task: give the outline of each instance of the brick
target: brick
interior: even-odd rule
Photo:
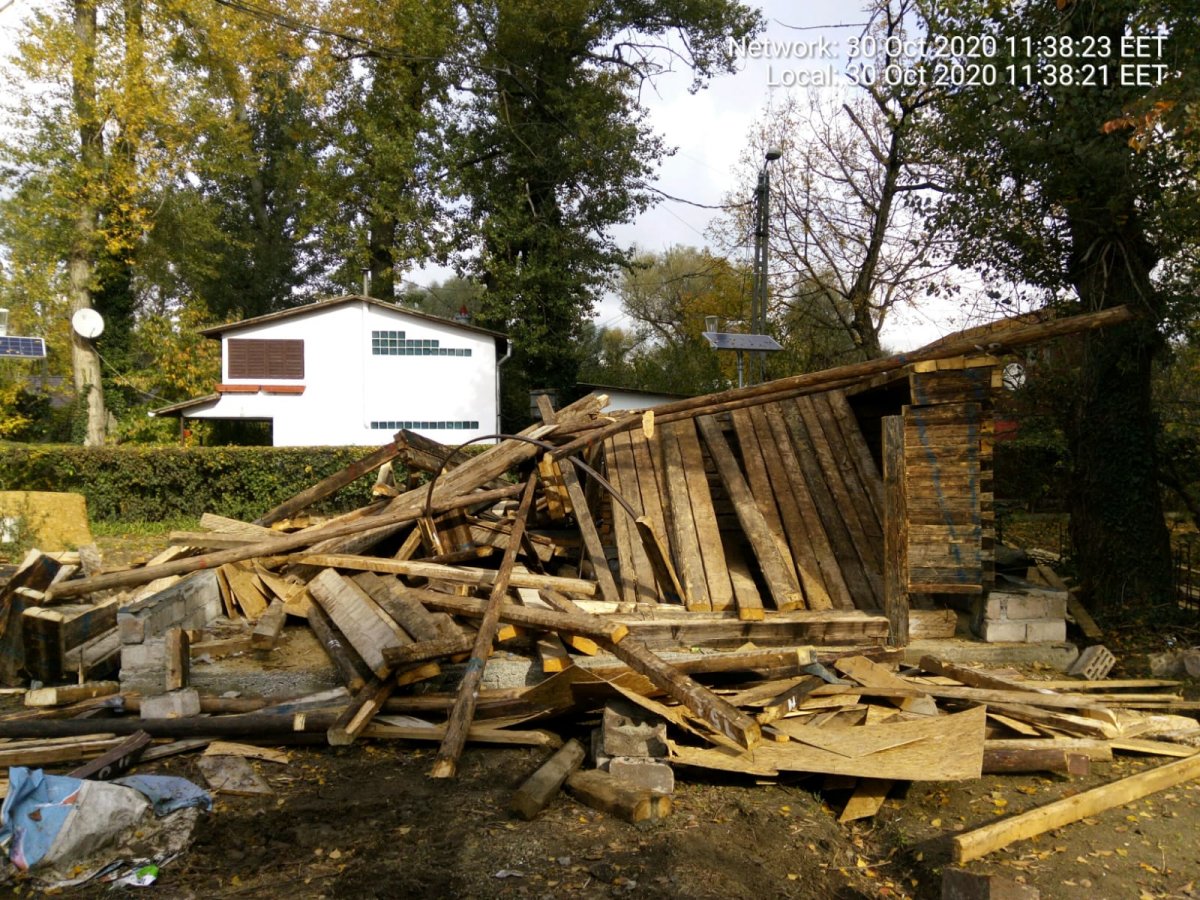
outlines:
[[[609,763],[608,772],[616,779],[628,787],[640,790],[649,790],[668,795],[673,794],[674,784],[674,775],[672,767],[666,763],[655,759],[622,757],[613,757]]]
[[[1026,641],[1031,643],[1054,642],[1063,642],[1066,638],[1066,624],[1064,619],[1048,619],[1040,621],[1026,623]]]
[[[198,715],[200,711],[200,699],[197,691],[189,688],[156,696],[144,697],[141,704],[140,718],[148,719],[185,718]]]
[[[1005,642],[1023,642],[1027,639],[1026,624],[1022,622],[1014,622],[988,619],[982,622],[978,635],[986,642],[996,643]]]
[[[941,900],[1040,900],[1040,893],[1037,889],[998,875],[988,875],[972,873],[961,869],[945,868],[943,872]]]

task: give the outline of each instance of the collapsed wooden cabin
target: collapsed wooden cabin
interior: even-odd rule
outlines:
[[[119,660],[121,683],[64,692],[54,713],[0,718],[0,735],[53,738],[95,726],[68,717],[101,708],[142,713],[126,727],[106,719],[106,731],[141,730],[166,740],[236,736],[273,742],[295,733],[324,733],[332,745],[367,737],[437,740],[442,747],[430,774],[449,777],[467,740],[558,745],[555,734],[517,727],[624,698],[672,725],[674,763],[768,776],[787,771],[895,779],[976,777],[984,768],[985,719],[1025,738],[1117,739],[1128,733],[1114,712],[1083,694],[1065,696],[923,660],[924,678],[898,677],[888,666],[908,639],[911,607],[938,598],[983,598],[995,583],[991,403],[1000,373],[995,352],[1122,321],[1120,310],[996,331],[982,349],[974,337],[945,341],[923,351],[670,403],[645,414],[602,415],[603,399],[592,395],[558,411],[541,404],[542,421],[472,457],[405,431],[363,460],[246,523],[205,516],[206,531],[173,534],[174,545],[144,566],[116,571],[74,570],[44,556],[33,559],[0,589],[0,675],[12,683],[28,672],[48,680],[100,678]],[[303,634],[334,690],[312,696],[224,698],[195,690],[209,665],[234,655],[263,660]],[[307,518],[304,510],[365,474],[395,464],[407,480],[381,477],[373,504],[331,519]],[[490,687],[485,674],[516,657],[530,670],[508,688]],[[1172,696],[1135,701],[1151,709],[1183,709]],[[1057,744],[1037,765],[1067,766],[1071,761]],[[948,741],[959,753],[939,758]],[[388,718],[425,715],[439,721]]]

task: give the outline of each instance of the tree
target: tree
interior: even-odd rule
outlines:
[[[1124,44],[1125,36],[1163,37],[1162,58],[1168,76],[1157,94],[1196,88],[1198,27],[1191,4],[1176,0],[1074,0],[1000,8],[983,0],[950,0],[926,4],[931,36],[972,36],[994,42],[995,85],[953,87],[942,96],[926,131],[929,147],[944,153],[952,188],[939,209],[939,223],[960,241],[957,260],[1077,308],[1096,310],[1126,304],[1139,314],[1135,322],[1084,336],[1065,432],[1072,462],[1070,497],[1071,536],[1086,590],[1103,606],[1170,598],[1170,550],[1157,479],[1158,425],[1151,400],[1152,365],[1164,346],[1161,327],[1184,307],[1194,309],[1195,297],[1175,294],[1159,276],[1173,261],[1195,252],[1200,204],[1194,166],[1197,135],[1163,120],[1156,126],[1171,135],[1140,150],[1121,129],[1105,128],[1155,98],[1122,73],[1121,65],[1157,62],[1144,57],[1159,43]],[[1093,47],[1089,61],[1066,51]]]
[[[860,88],[844,98],[813,88],[803,95],[790,94],[762,117],[742,165],[740,183],[749,184],[758,174],[768,147],[781,151],[780,159],[767,164],[770,179],[769,248],[774,315],[786,315],[794,325],[802,319],[816,333],[840,328],[849,339],[848,355],[864,360],[882,355],[880,332],[889,313],[898,306],[915,303],[928,293],[948,289],[943,277],[947,267],[938,234],[926,228],[917,196],[937,185],[937,169],[916,151],[916,127],[921,110],[930,102],[935,89],[919,80],[895,77],[913,65],[898,50],[915,41],[914,0],[873,0],[868,9],[870,20],[859,39],[881,49],[848,70]],[[753,227],[747,204],[730,201],[730,212],[720,229],[728,246],[743,244]]]
[[[731,44],[757,31],[759,15],[734,0],[665,0],[651,4],[634,0],[605,4],[577,0],[548,4],[534,0],[489,0],[463,6],[468,31],[458,80],[470,90],[471,100],[449,134],[456,151],[451,168],[452,188],[465,214],[460,223],[458,266],[485,286],[482,321],[514,335],[520,378],[507,379],[517,397],[506,405],[510,413],[528,409],[518,396],[530,387],[572,387],[578,362],[572,344],[615,268],[627,262],[628,252],[615,244],[607,229],[629,220],[652,201],[644,185],[665,149],[650,129],[637,95],[643,81],[659,74],[673,60],[684,62],[699,83],[720,71],[732,70]]]

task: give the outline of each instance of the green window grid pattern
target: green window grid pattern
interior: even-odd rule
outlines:
[[[371,428],[375,430],[389,430],[394,431],[403,429],[412,430],[479,430],[479,422],[466,420],[460,421],[440,421],[404,420],[402,421],[371,421]]]
[[[442,348],[438,339],[406,339],[404,331],[372,331],[372,355],[387,356],[435,356],[472,357],[472,348]]]

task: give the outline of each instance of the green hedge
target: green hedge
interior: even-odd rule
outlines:
[[[288,448],[260,447],[184,447],[129,445],[101,448],[86,448],[70,445],[0,445],[0,490],[75,491],[85,496],[92,521],[159,521],[209,512],[246,520],[255,519],[270,508],[366,455],[371,449],[352,447]],[[346,511],[367,503],[375,476],[371,473],[339,491],[317,508],[326,511]]]

